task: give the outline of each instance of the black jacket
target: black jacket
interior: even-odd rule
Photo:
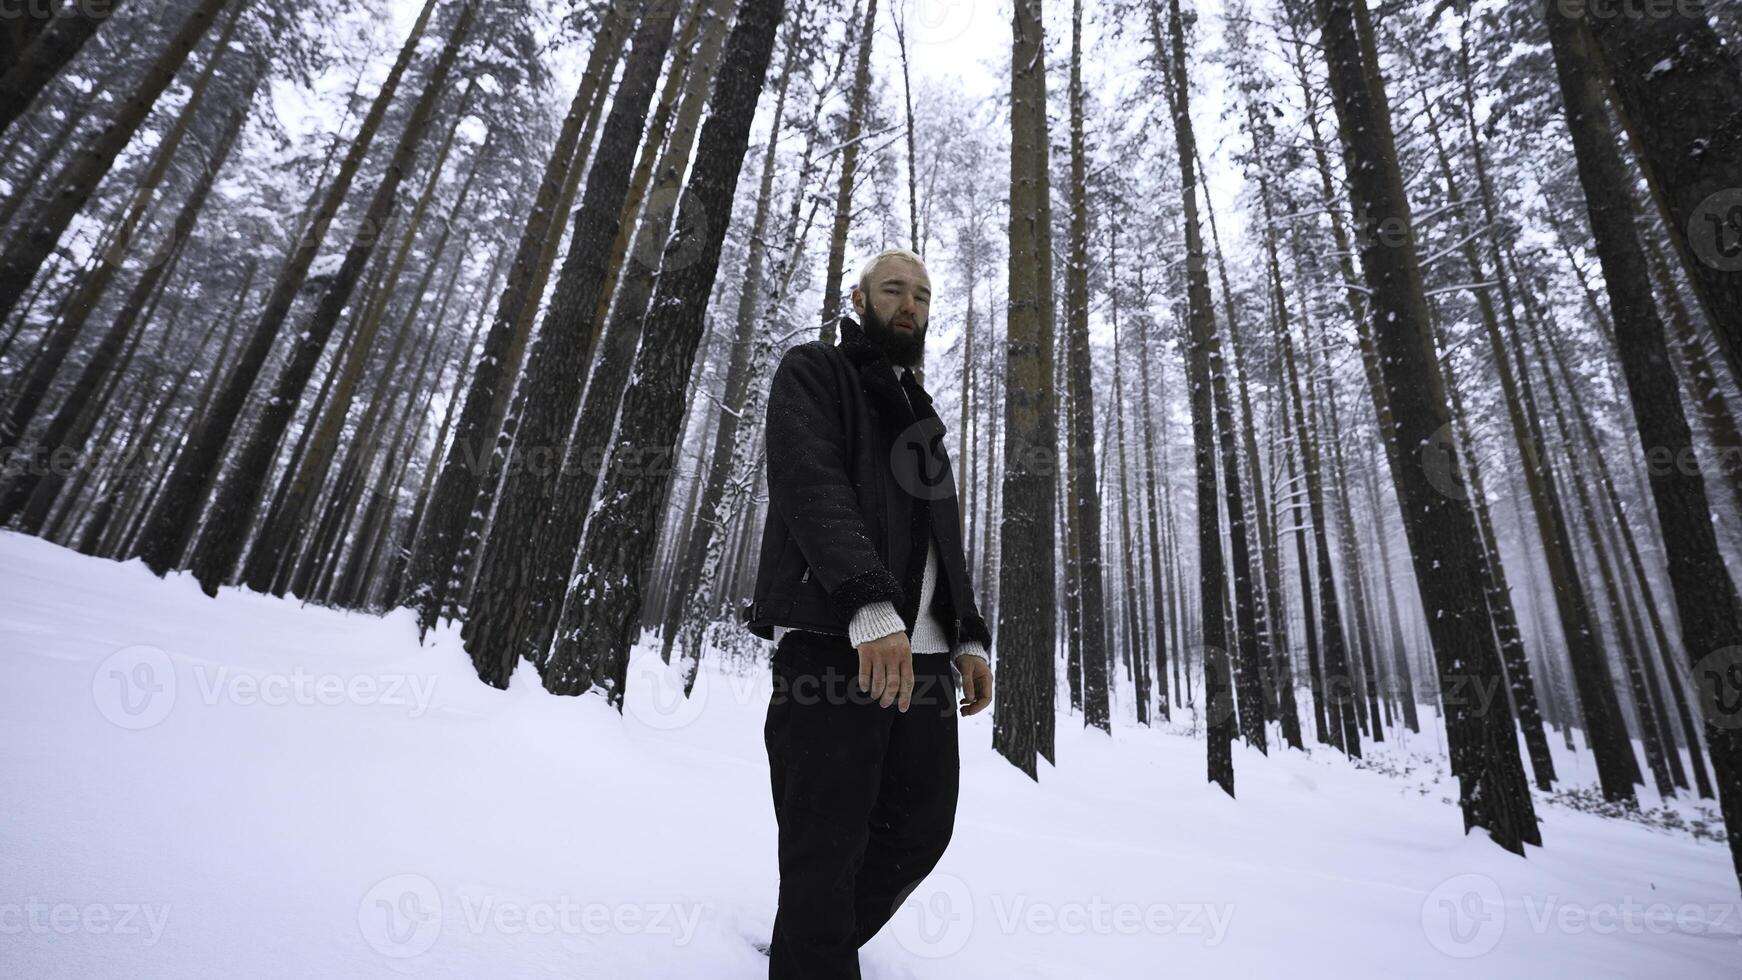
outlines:
[[[857,321],[843,317],[838,346],[814,340],[788,349],[776,370],[768,396],[765,435],[769,502],[753,598],[743,611],[744,624],[757,636],[771,640],[776,625],[846,636],[853,614],[865,603],[892,601],[911,637],[916,616],[929,532],[938,544],[940,566],[931,609],[953,646],[972,637],[991,650],[991,635],[977,608],[962,546],[955,483],[945,447],[944,428],[926,394],[915,387],[911,406],[886,354],[866,339]]]

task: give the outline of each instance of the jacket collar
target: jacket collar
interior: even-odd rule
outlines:
[[[892,364],[886,353],[867,337],[862,326],[851,316],[843,315],[839,324],[840,346],[842,350],[856,365],[861,366],[881,360],[886,364]]]
[[[922,391],[912,404],[899,379],[899,373],[905,366],[895,365],[884,350],[867,338],[862,326],[851,316],[843,315],[839,325],[839,348],[860,371],[862,384],[867,393],[876,397],[894,412],[894,417],[903,420],[903,425],[909,425],[921,418],[936,417],[934,406],[929,394]]]

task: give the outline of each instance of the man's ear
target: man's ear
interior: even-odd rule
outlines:
[[[850,296],[851,304],[856,314],[863,317],[864,313],[864,298],[863,293],[860,287],[856,285],[852,288]]]

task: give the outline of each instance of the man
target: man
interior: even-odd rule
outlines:
[[[770,978],[859,978],[857,950],[890,919],[901,902],[940,860],[953,830],[959,779],[956,689],[961,689],[960,713],[973,716],[991,703],[992,679],[986,656],[992,638],[976,604],[967,569],[943,426],[911,368],[922,360],[931,294],[930,280],[918,254],[892,248],[865,264],[850,299],[864,326],[843,316],[839,346],[813,340],[786,352],[770,385],[766,425],[769,507],[753,600],[744,613],[750,631],[777,643],[772,666],[775,684],[764,729],[777,823],[780,888],[770,952]]]

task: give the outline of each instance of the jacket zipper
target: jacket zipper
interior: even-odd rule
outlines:
[[[808,582],[812,570],[807,566],[804,571],[801,577],[801,583]]]

